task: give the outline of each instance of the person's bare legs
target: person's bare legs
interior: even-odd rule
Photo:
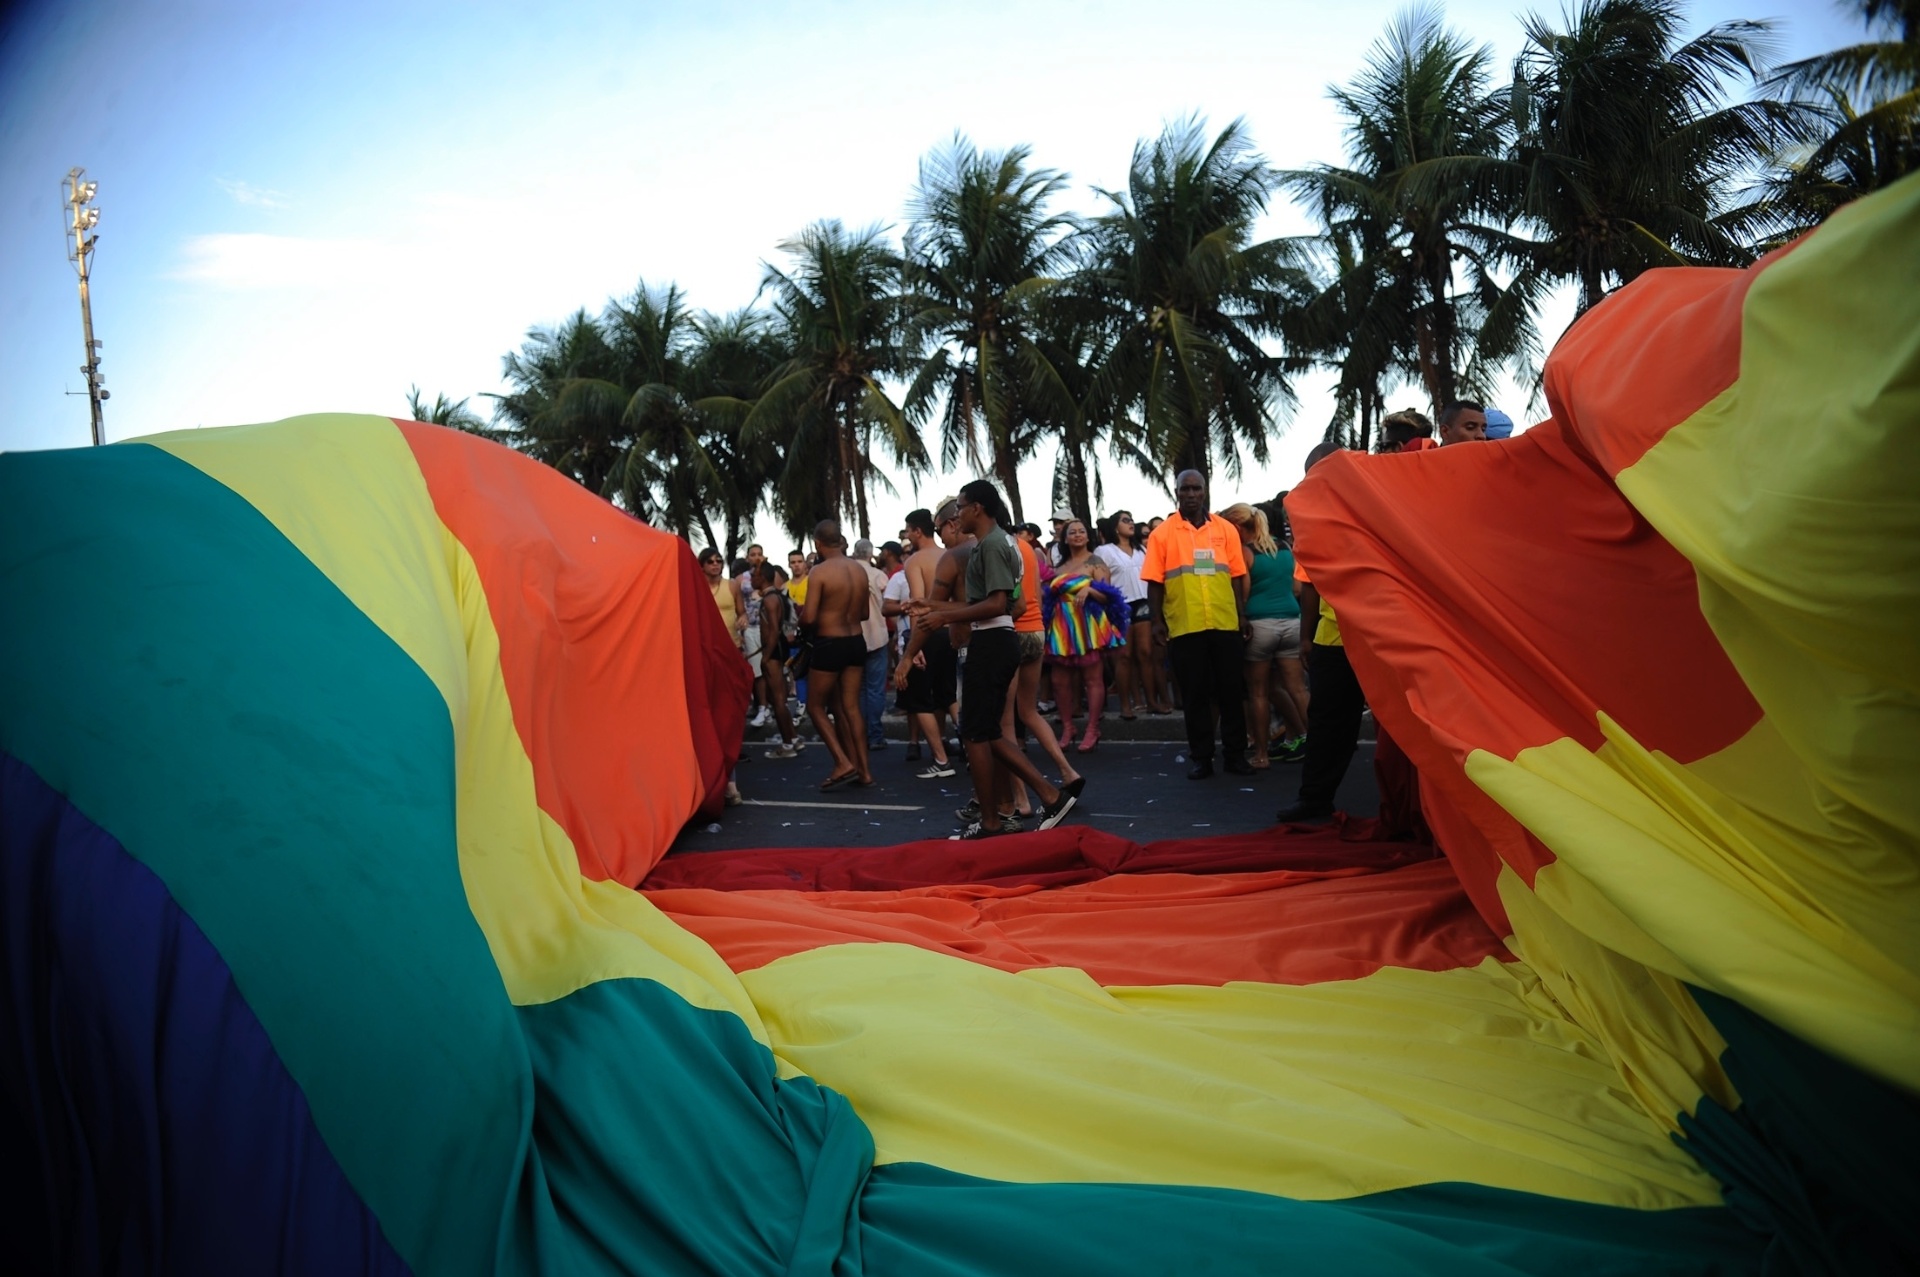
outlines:
[[[1019,720],[1025,725],[1055,766],[1064,783],[1079,778],[1079,773],[1073,768],[1047,720],[1038,710],[1037,702],[1043,662],[1035,661],[1019,667],[1012,699],[1016,704]]]
[[[1072,668],[1062,664],[1054,664],[1049,667],[1057,713],[1060,721],[1059,739],[1071,740],[1073,736],[1073,721],[1077,707],[1077,690],[1074,685]]]
[[[1296,738],[1306,733],[1306,708],[1308,695],[1304,680],[1301,660],[1297,657],[1280,657],[1275,659],[1278,667],[1278,689],[1274,697],[1288,736]]]
[[[840,671],[821,671],[809,670],[807,712],[816,732],[829,750],[834,765],[829,781],[858,773],[858,769],[844,746],[844,737],[834,723],[829,706],[838,707],[842,702],[839,685],[845,681]]]
[[[1088,725],[1079,747],[1082,752],[1090,752],[1099,738],[1106,697],[1106,688],[1101,664],[1081,668],[1086,689],[1088,716]]]
[[[927,712],[918,712],[911,716],[910,721],[925,739],[931,751],[933,761],[945,766],[949,760],[947,755],[946,742],[941,730],[938,715]]]
[[[770,660],[763,662],[763,668],[769,671],[762,676],[763,689],[769,697],[768,704],[772,711],[783,745],[797,741],[796,730],[786,704],[786,695],[784,670]]]
[[[1138,688],[1137,672],[1135,668],[1134,654],[1130,648],[1122,648],[1113,652],[1111,658],[1115,666],[1116,686],[1120,702],[1120,712],[1124,718],[1133,718],[1144,706],[1144,700]]]
[[[1269,680],[1272,661],[1246,661],[1245,674],[1249,708],[1247,720],[1251,734],[1251,765],[1257,768],[1267,768],[1270,764],[1268,748],[1272,707],[1270,700]]]
[[[1046,780],[1020,750],[1009,736],[1004,733],[995,740],[986,744],[989,761],[1024,783],[1049,807],[1061,797],[1059,788]],[[995,792],[990,787],[984,791],[976,779],[976,795]],[[969,760],[975,759],[975,745],[969,742]],[[986,799],[982,798],[984,812]]]
[[[967,740],[963,742],[966,750],[976,803],[979,808],[983,828],[995,829],[1000,827],[999,812],[999,785],[994,742],[979,742]]]
[[[864,716],[861,711],[862,669],[850,666],[839,674],[837,718],[841,742],[862,784],[872,784]]]
[[[1150,621],[1133,625],[1129,643],[1134,652],[1140,681],[1147,704],[1156,713],[1166,714],[1172,712],[1166,689],[1164,673],[1161,667],[1160,656]]]

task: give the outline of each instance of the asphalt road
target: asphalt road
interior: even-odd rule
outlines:
[[[684,830],[669,854],[779,846],[878,846],[947,835],[958,827],[953,811],[973,796],[968,773],[963,766],[950,779],[920,780],[915,774],[927,761],[906,763],[899,720],[889,720],[890,747],[873,753],[874,787],[821,793],[817,786],[832,770],[828,753],[815,742],[792,760],[768,760],[769,741],[749,741],[735,778],[746,801],[712,822],[698,821]],[[1106,731],[1161,739],[1103,739],[1094,753],[1070,755],[1089,783],[1069,821],[1094,825],[1140,842],[1256,830],[1272,826],[1276,810],[1295,799],[1300,766],[1279,764],[1248,778],[1219,771],[1208,781],[1188,781],[1185,740],[1165,739],[1182,731],[1179,716],[1122,725],[1110,715]],[[1338,796],[1339,806],[1354,815],[1373,816],[1379,803],[1372,773],[1371,721],[1363,728],[1363,742]],[[1052,772],[1038,746],[1029,745],[1028,754],[1048,775]]]

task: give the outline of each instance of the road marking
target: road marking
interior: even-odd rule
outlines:
[[[884,811],[891,812],[916,812],[926,809],[922,806],[835,803],[827,802],[791,801],[745,799],[742,805],[766,807],[822,809],[852,812]]]

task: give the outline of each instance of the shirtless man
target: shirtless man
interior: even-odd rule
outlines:
[[[872,606],[868,575],[859,563],[846,556],[846,543],[836,519],[826,519],[815,526],[814,537],[818,561],[808,573],[806,597],[799,619],[813,634],[808,680],[808,715],[832,755],[835,769],[821,787],[824,792],[850,783],[872,785],[864,723],[860,708],[862,671],[867,659],[867,644],[861,628]]]
[[[908,714],[914,730],[925,737],[932,751],[932,765],[917,774],[922,779],[950,778],[955,775],[941,730],[940,715],[949,711],[955,687],[952,649],[942,630],[940,640],[929,647],[927,638],[916,641],[911,633],[893,679],[902,711]],[[907,539],[912,551],[900,573],[906,583],[907,601],[932,598],[935,576],[943,551],[936,539],[935,516],[923,508],[907,515]],[[905,602],[886,605],[904,620],[908,610]]]
[[[929,700],[935,704],[935,720],[943,709],[958,724],[958,667],[971,627],[965,623],[943,626],[928,626],[916,621],[901,666],[911,665],[918,653],[925,652],[929,681]],[[958,497],[948,497],[936,506],[935,525],[944,549],[936,560],[924,597],[928,602],[943,603],[961,598],[961,582],[975,539],[960,528]]]

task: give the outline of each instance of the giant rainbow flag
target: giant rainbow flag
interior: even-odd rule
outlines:
[[[1083,825],[999,842],[662,856],[679,826],[713,803],[739,739],[744,677],[686,550],[508,449],[417,423],[331,415],[0,461],[0,1201],[0,1245],[16,1272],[393,1273],[1843,1273],[1920,1271],[1920,182],[1907,181],[1750,270],[1656,270],[1582,318],[1548,364],[1549,419],[1513,440],[1397,457],[1336,456],[1294,492],[1300,555],[1337,610],[1373,710],[1414,761],[1439,849],[1291,830],[1143,847]]]

